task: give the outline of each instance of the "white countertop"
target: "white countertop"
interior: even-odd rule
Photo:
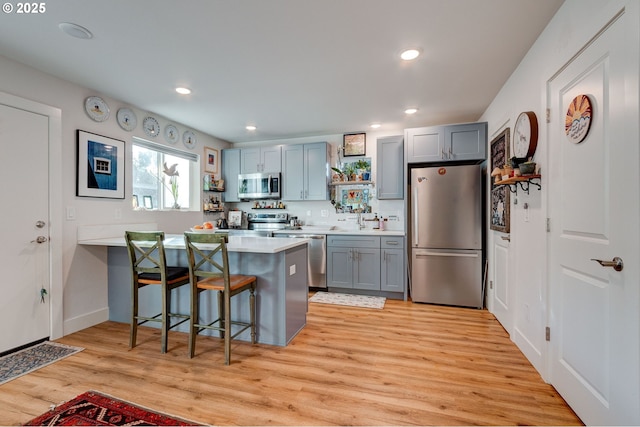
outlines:
[[[274,238],[247,236],[230,236],[227,248],[229,252],[266,253],[278,253],[307,243],[309,239],[289,238]],[[105,238],[101,238],[78,240],[78,244],[83,245],[125,247],[126,243],[124,237],[109,237]],[[184,236],[177,234],[166,234],[164,243],[166,249],[185,249]]]
[[[360,230],[354,229],[350,230],[345,228],[340,228],[316,226],[302,226],[302,229],[292,230],[273,230],[275,234],[313,234],[336,235],[355,235],[378,236],[403,236],[406,234],[401,230],[386,230],[382,231],[374,229],[364,229]]]

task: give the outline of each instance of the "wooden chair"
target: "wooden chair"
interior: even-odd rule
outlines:
[[[195,353],[196,335],[205,330],[218,330],[224,339],[225,355],[225,364],[230,365],[231,340],[247,329],[251,329],[251,343],[256,344],[256,314],[255,301],[256,277],[229,273],[229,266],[227,248],[228,237],[224,235],[191,233],[185,232],[185,242],[189,263],[189,270],[191,282],[191,314],[189,352],[189,358],[193,357]],[[200,294],[207,290],[218,291],[218,318],[209,323],[201,323],[199,318]],[[249,291],[250,323],[243,322],[231,319],[231,298],[245,291]],[[236,330],[231,330],[234,325]]]
[[[130,330],[130,348],[136,347],[137,330],[138,326],[151,321],[161,323],[162,335],[161,351],[165,354],[167,350],[168,334],[169,330],[187,321],[190,316],[170,312],[172,290],[189,283],[189,271],[187,267],[167,267],[164,246],[164,232],[139,232],[125,231],[125,237],[132,270],[132,314]],[[155,285],[161,287],[162,302],[161,313],[151,317],[139,315],[138,307],[139,295],[139,289],[149,285]],[[171,318],[182,318],[176,323],[171,325]]]

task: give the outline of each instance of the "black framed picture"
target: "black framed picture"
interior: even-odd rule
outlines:
[[[492,180],[491,201],[491,208],[490,229],[506,233],[510,233],[510,189],[508,185],[496,185]],[[494,168],[503,168],[509,160],[510,133],[510,129],[506,128],[491,141],[490,166],[492,172]]]
[[[366,154],[366,133],[350,133],[343,135],[343,154],[345,157],[350,156],[361,156]]]
[[[77,152],[76,185],[76,196],[85,197],[107,198],[124,199],[125,195],[125,159],[125,142],[115,139],[77,129]]]

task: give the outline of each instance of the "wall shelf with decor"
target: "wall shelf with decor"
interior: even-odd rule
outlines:
[[[335,186],[354,185],[374,185],[374,181],[337,181],[329,183],[331,186]]]
[[[541,175],[537,174],[535,175],[519,176],[513,177],[496,182],[495,183],[496,186],[504,185],[508,185],[510,189],[510,192],[517,194],[518,184],[525,193],[529,194],[530,185],[536,186],[540,192],[541,188],[541,182],[540,184]],[[533,180],[538,180],[538,182],[534,182]]]

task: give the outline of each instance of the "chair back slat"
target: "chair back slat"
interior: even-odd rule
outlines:
[[[229,276],[227,247],[228,237],[222,234],[205,234],[184,232],[185,246],[187,250],[191,280],[197,280],[199,278],[223,277],[225,284],[225,288],[229,289]]]
[[[166,272],[166,257],[164,247],[164,232],[159,231],[149,232],[139,232],[125,231],[125,238],[133,272],[133,274],[146,273],[159,273],[164,276]]]

